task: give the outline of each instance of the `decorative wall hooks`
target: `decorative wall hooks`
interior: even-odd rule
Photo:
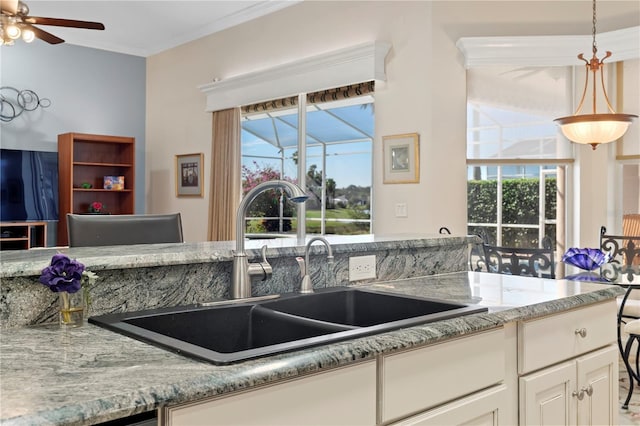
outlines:
[[[20,115],[25,111],[34,111],[39,107],[46,108],[51,105],[51,101],[47,98],[41,98],[33,91],[28,89],[22,90],[7,86],[0,87],[0,121],[7,122],[11,121]]]

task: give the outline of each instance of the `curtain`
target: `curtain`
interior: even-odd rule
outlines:
[[[236,212],[241,196],[241,144],[240,108],[231,109],[213,112],[212,121],[211,178],[210,191],[208,241],[225,241],[235,239]]]

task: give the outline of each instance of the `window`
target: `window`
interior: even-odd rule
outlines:
[[[299,116],[295,98],[243,108],[242,129],[242,184],[245,193],[260,182],[275,179],[285,179],[296,183],[300,181],[297,171],[300,150],[305,150],[306,190],[310,197],[306,204],[305,232],[312,234],[362,234],[371,232],[372,150],[374,123],[373,97],[369,95],[352,97],[328,96],[309,94],[306,112],[306,139],[298,142]],[[250,208],[246,231],[248,235],[269,233],[286,234],[295,233],[298,227],[295,207],[283,200],[279,191],[268,191],[259,196]],[[339,98],[328,102],[320,102],[327,98]]]
[[[569,67],[484,67],[467,71],[468,93],[467,116],[468,208],[468,233],[486,235],[490,243],[503,246],[530,248],[542,247],[544,238],[549,237],[554,248],[564,249],[564,201],[567,168],[570,163],[570,146],[560,135],[553,119],[567,110]]]
[[[529,248],[538,248],[546,235],[552,242],[556,242],[558,165],[507,165],[491,166],[469,166],[468,193],[468,226],[470,234],[485,234],[491,243],[501,246]]]

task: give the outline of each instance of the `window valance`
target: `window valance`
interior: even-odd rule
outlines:
[[[386,81],[385,66],[385,58],[391,47],[389,43],[375,41],[291,62],[267,69],[222,79],[199,87],[206,96],[206,111],[216,111],[243,105],[250,105],[273,99],[281,99],[300,93],[312,93],[326,89],[346,86],[374,80]]]
[[[307,104],[312,104],[343,100],[367,95],[373,93],[375,89],[375,80],[363,83],[347,85],[342,87],[323,90],[307,94]],[[268,112],[294,107],[298,105],[298,96],[287,97],[258,103],[250,105],[242,106],[242,113],[246,114]]]

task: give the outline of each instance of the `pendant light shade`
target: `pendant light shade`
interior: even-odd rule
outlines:
[[[596,31],[596,0],[593,0],[593,21],[592,34],[593,38],[592,49],[593,55],[590,61],[586,61],[583,54],[577,55],[579,59],[585,62],[586,73],[585,84],[581,100],[574,115],[553,120],[560,125],[562,132],[570,141],[580,144],[590,144],[595,151],[598,144],[612,142],[623,136],[637,115],[616,113],[609,100],[605,89],[603,72],[604,60],[610,57],[612,53],[608,51],[601,61],[597,58]],[[600,84],[603,96],[608,108],[609,112],[597,114],[596,109],[597,72],[600,71]],[[588,89],[590,71],[593,77],[592,86],[593,90],[592,97],[592,114],[580,114]]]
[[[561,127],[562,132],[570,141],[581,144],[591,144],[594,150],[598,144],[612,142],[623,136],[636,116],[629,114],[584,114],[559,118],[555,120]]]

